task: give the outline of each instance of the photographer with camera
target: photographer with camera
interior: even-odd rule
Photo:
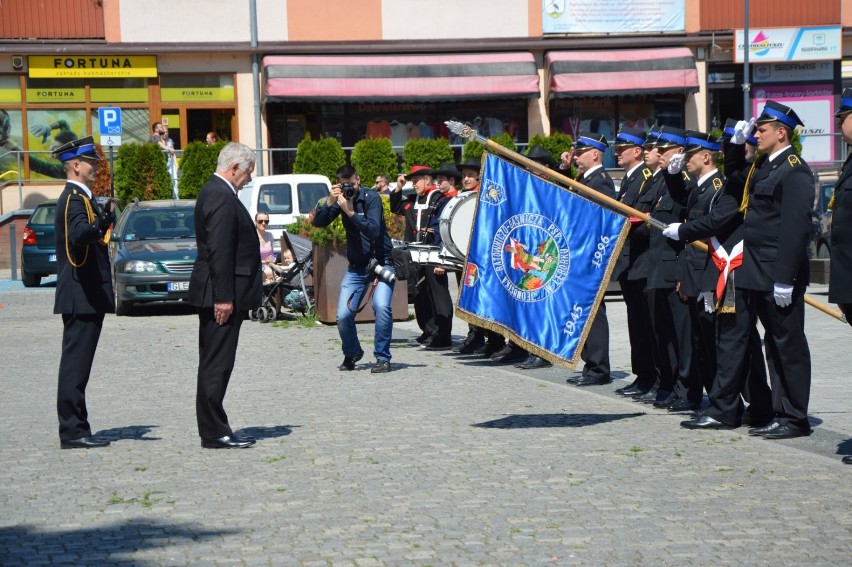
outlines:
[[[393,322],[391,303],[394,285],[396,278],[390,255],[393,246],[384,219],[381,195],[362,187],[354,166],[344,165],[337,170],[337,184],[333,185],[326,201],[318,206],[312,222],[315,227],[326,227],[342,214],[342,221],[347,237],[347,256],[349,267],[340,285],[340,293],[336,318],[344,355],[344,359],[339,369],[343,371],[353,370],[364,354],[358,339],[355,323],[355,316],[365,294],[372,294],[372,302],[375,318],[374,354],[377,362],[371,369],[371,373],[385,373],[390,371],[390,346]]]

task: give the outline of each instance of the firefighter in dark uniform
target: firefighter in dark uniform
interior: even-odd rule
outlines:
[[[807,415],[811,378],[810,352],[804,330],[804,292],[809,280],[809,265],[807,251],[812,229],[810,214],[814,199],[814,180],[810,168],[795,152],[790,142],[794,129],[803,123],[792,109],[769,99],[757,121],[757,130],[755,134],[761,154],[748,173],[741,209],[744,213],[744,246],[743,263],[737,274],[736,289],[743,291],[749,315],[760,319],[765,331],[765,349],[772,391],[774,418],[767,426],[751,428],[748,434],[773,439],[781,439],[809,435],[811,430]]]
[[[735,132],[735,120],[730,120],[719,140],[722,144],[728,176],[722,188],[714,193],[706,215],[683,224],[675,223],[664,230],[664,235],[670,238],[688,241],[707,239],[709,263],[704,275],[703,291],[712,291],[716,317],[715,321],[716,373],[713,383],[708,390],[709,406],[697,418],[681,422],[682,426],[689,429],[729,429],[738,427],[742,424],[765,425],[772,419],[772,405],[771,392],[767,384],[761,338],[754,319],[750,319],[742,293],[737,293],[734,284],[742,258],[744,225],[740,206],[747,173],[743,141],[756,144],[756,140],[746,138],[752,126],[741,120],[740,133]],[[751,403],[745,411],[743,396]]]
[[[66,185],[57,202],[55,225],[57,265],[57,279],[54,313],[61,314],[64,327],[58,377],[57,409],[58,413],[60,445],[62,449],[106,447],[110,442],[92,436],[85,399],[85,394],[105,314],[115,312],[114,298],[107,247],[110,227],[115,220],[111,202],[103,208],[95,202],[91,190],[94,183],[99,159],[91,136],[66,143],[54,151],[54,156],[62,162],[67,180]]]
[[[631,357],[631,369],[636,378],[629,386],[617,389],[616,393],[626,396],[643,395],[652,389],[658,379],[654,359],[655,350],[649,310],[645,294],[647,279],[647,264],[650,233],[650,227],[640,219],[631,217],[631,227],[612,275],[618,280],[626,308]],[[641,130],[624,126],[617,134],[613,146],[619,165],[626,171],[617,197],[623,204],[649,214],[654,204],[654,193],[651,189],[653,172],[645,164],[643,150],[647,135]]]
[[[710,391],[715,375],[715,308],[712,296],[708,297],[704,289],[704,275],[710,259],[707,253],[687,245],[678,258],[677,290],[681,299],[685,301],[689,312],[691,333],[691,362],[687,362],[688,370],[675,385],[676,400],[668,407],[669,411],[692,411],[700,408],[704,390]],[[724,179],[716,166],[716,159],[721,147],[715,136],[696,131],[687,131],[687,143],[683,155],[673,156],[668,167],[669,173],[678,173],[683,166],[695,182],[694,188],[688,192],[686,221],[702,218],[708,211],[711,199],[723,187]]]
[[[403,197],[402,190],[406,176],[400,175],[396,187],[389,195],[391,211],[404,217],[406,221],[404,241],[428,244],[433,244],[436,238],[440,243],[440,235],[437,229],[440,212],[449,200],[433,183],[434,174],[430,167],[423,165],[413,165],[407,177],[414,185],[415,193],[407,197]],[[422,345],[438,351],[451,348],[452,300],[448,291],[448,281],[446,272],[436,273],[435,266],[421,266],[417,272],[413,301],[417,322],[423,333],[415,340]]]
[[[836,185],[830,207],[832,211],[831,242],[831,266],[829,288],[829,301],[836,303],[852,324],[852,153],[846,160]],[[848,145],[852,143],[852,89],[848,88],[843,91],[840,106],[835,114],[844,140]],[[842,458],[845,464],[852,464],[852,454]]]
[[[587,339],[580,356],[585,363],[580,377],[569,377],[567,381],[578,386],[601,385],[611,383],[609,349],[609,330],[605,304],[601,302],[591,325]],[[580,131],[573,147],[573,158],[579,173],[577,181],[615,200],[616,195],[613,181],[604,168],[602,163],[607,147],[607,141],[604,135]]]
[[[648,280],[646,292],[656,344],[655,360],[659,374],[659,385],[656,392],[652,391],[635,399],[661,407],[667,407],[677,398],[674,392],[675,382],[683,375],[685,362],[689,359],[690,334],[688,309],[677,294],[676,281],[678,257],[683,249],[684,245],[666,238],[659,230],[652,230],[650,236]],[[654,174],[656,194],[652,217],[665,223],[681,222],[685,216],[688,188],[682,173],[671,175],[666,170],[670,157],[682,152],[686,142],[686,131],[663,125],[654,148],[659,154],[660,170]]]

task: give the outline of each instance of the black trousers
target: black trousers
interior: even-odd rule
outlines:
[[[709,313],[705,310],[703,301],[699,304],[696,297],[688,297],[686,304],[690,322],[690,332],[689,336],[690,348],[681,357],[678,379],[675,386],[675,391],[678,396],[694,402],[701,402],[705,388],[709,392],[712,387],[716,372],[715,318],[713,313]]]
[[[766,358],[772,392],[773,408],[776,422],[803,430],[811,430],[807,417],[811,379],[811,364],[809,348],[804,332],[805,303],[803,298],[804,292],[800,288],[793,291],[792,305],[782,308],[777,306],[772,292],[743,290],[748,312],[752,318],[757,317],[767,332],[764,338]]]
[[[744,411],[743,396],[750,402],[749,412],[754,422],[761,422],[772,418],[772,394],[767,382],[761,339],[757,329],[755,317],[748,311],[745,296],[741,289],[735,292],[735,313],[718,313],[716,317],[716,353],[717,369],[713,384],[708,392],[710,404],[704,413],[723,423],[733,426],[740,426]]]
[[[79,315],[62,314],[64,329],[63,328],[62,350],[58,373],[57,410],[59,422],[59,436],[61,440],[73,440],[90,436],[91,432],[85,398],[85,393],[103,324],[104,314]]]
[[[654,360],[655,344],[645,291],[646,279],[629,280],[623,277],[619,282],[625,304],[630,345],[632,373],[636,375],[636,386],[642,389],[648,389],[654,386],[657,380],[657,373]]]
[[[602,300],[591,325],[586,341],[581,352],[581,358],[585,363],[581,375],[593,378],[610,379],[609,338],[609,328],[605,305]]]
[[[424,330],[430,329],[429,334],[440,342],[450,343],[452,339],[453,300],[449,291],[447,274],[435,275],[433,267],[427,266],[425,270],[423,288],[419,295],[425,295],[429,314]]]
[[[223,402],[234,365],[240,329],[246,313],[234,312],[226,324],[220,326],[215,322],[213,307],[199,309],[199,365],[197,379],[196,412],[199,435],[203,438],[214,439],[233,434],[224,409]]]
[[[666,391],[674,391],[675,384],[680,374],[682,356],[689,356],[689,351],[691,347],[690,328],[690,320],[687,306],[680,300],[674,288],[647,289],[646,294],[653,330],[656,349],[655,354],[655,361],[659,375],[659,389]]]

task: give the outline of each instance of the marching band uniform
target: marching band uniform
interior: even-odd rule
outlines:
[[[95,203],[90,188],[79,180],[83,178],[68,171],[68,181],[57,202],[55,222],[57,273],[54,313],[61,314],[64,327],[58,377],[57,404],[60,444],[62,449],[103,447],[109,445],[109,441],[93,439],[86,406],[85,393],[105,315],[115,311],[110,265],[106,243],[109,227],[114,221],[114,214],[103,210]],[[91,168],[93,181],[98,156],[91,136],[66,143],[53,152],[61,162],[80,161],[80,168]]]
[[[654,360],[654,340],[645,290],[647,280],[650,228],[647,223],[631,218],[631,227],[616,264],[613,275],[618,280],[625,304],[631,353],[631,369],[636,378],[630,386],[616,391],[623,395],[644,394],[651,390],[657,381],[657,373]],[[650,213],[654,203],[654,192],[650,189],[653,172],[641,162],[628,170],[622,181],[618,198],[621,202],[642,212]],[[615,148],[634,145],[642,147],[646,139],[643,130],[625,127],[618,132],[614,144]]]
[[[651,392],[637,399],[663,408],[674,401],[674,386],[680,371],[680,357],[684,354],[683,348],[688,347],[689,327],[688,311],[675,292],[677,259],[683,248],[683,244],[666,239],[658,229],[650,232],[649,265],[648,279],[646,291],[657,348],[655,358],[659,375],[659,385],[656,393]],[[684,183],[667,184],[665,177],[667,172],[658,170],[655,174],[656,199],[652,214],[653,218],[666,223],[681,222],[684,218],[687,195]],[[661,150],[685,146],[685,130],[663,126],[660,131],[660,135],[655,145]]]

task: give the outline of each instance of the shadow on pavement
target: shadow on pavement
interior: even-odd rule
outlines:
[[[642,411],[638,413],[618,414],[526,414],[512,415],[490,421],[474,424],[473,427],[504,429],[527,428],[568,427],[579,427],[592,426],[624,419],[639,417],[645,415]]]
[[[7,565],[21,565],[55,563],[63,563],[79,565],[144,565],[148,562],[133,557],[141,550],[174,546],[178,538],[198,542],[240,532],[237,530],[211,530],[196,524],[173,524],[144,520],[131,520],[127,522],[100,527],[89,527],[76,529],[44,531],[28,525],[0,527],[0,556]]]
[[[95,437],[110,441],[127,440],[134,440],[145,441],[160,440],[160,437],[146,437],[146,435],[152,431],[152,429],[158,427],[157,425],[136,425],[107,429],[94,433]]]
[[[844,456],[848,455],[852,455],[852,439],[848,439],[838,444],[837,450],[837,454]]]
[[[293,428],[302,426],[278,425],[280,426],[262,426],[248,427],[236,432],[237,433],[252,436],[258,440],[282,437],[289,435],[292,433]]]

